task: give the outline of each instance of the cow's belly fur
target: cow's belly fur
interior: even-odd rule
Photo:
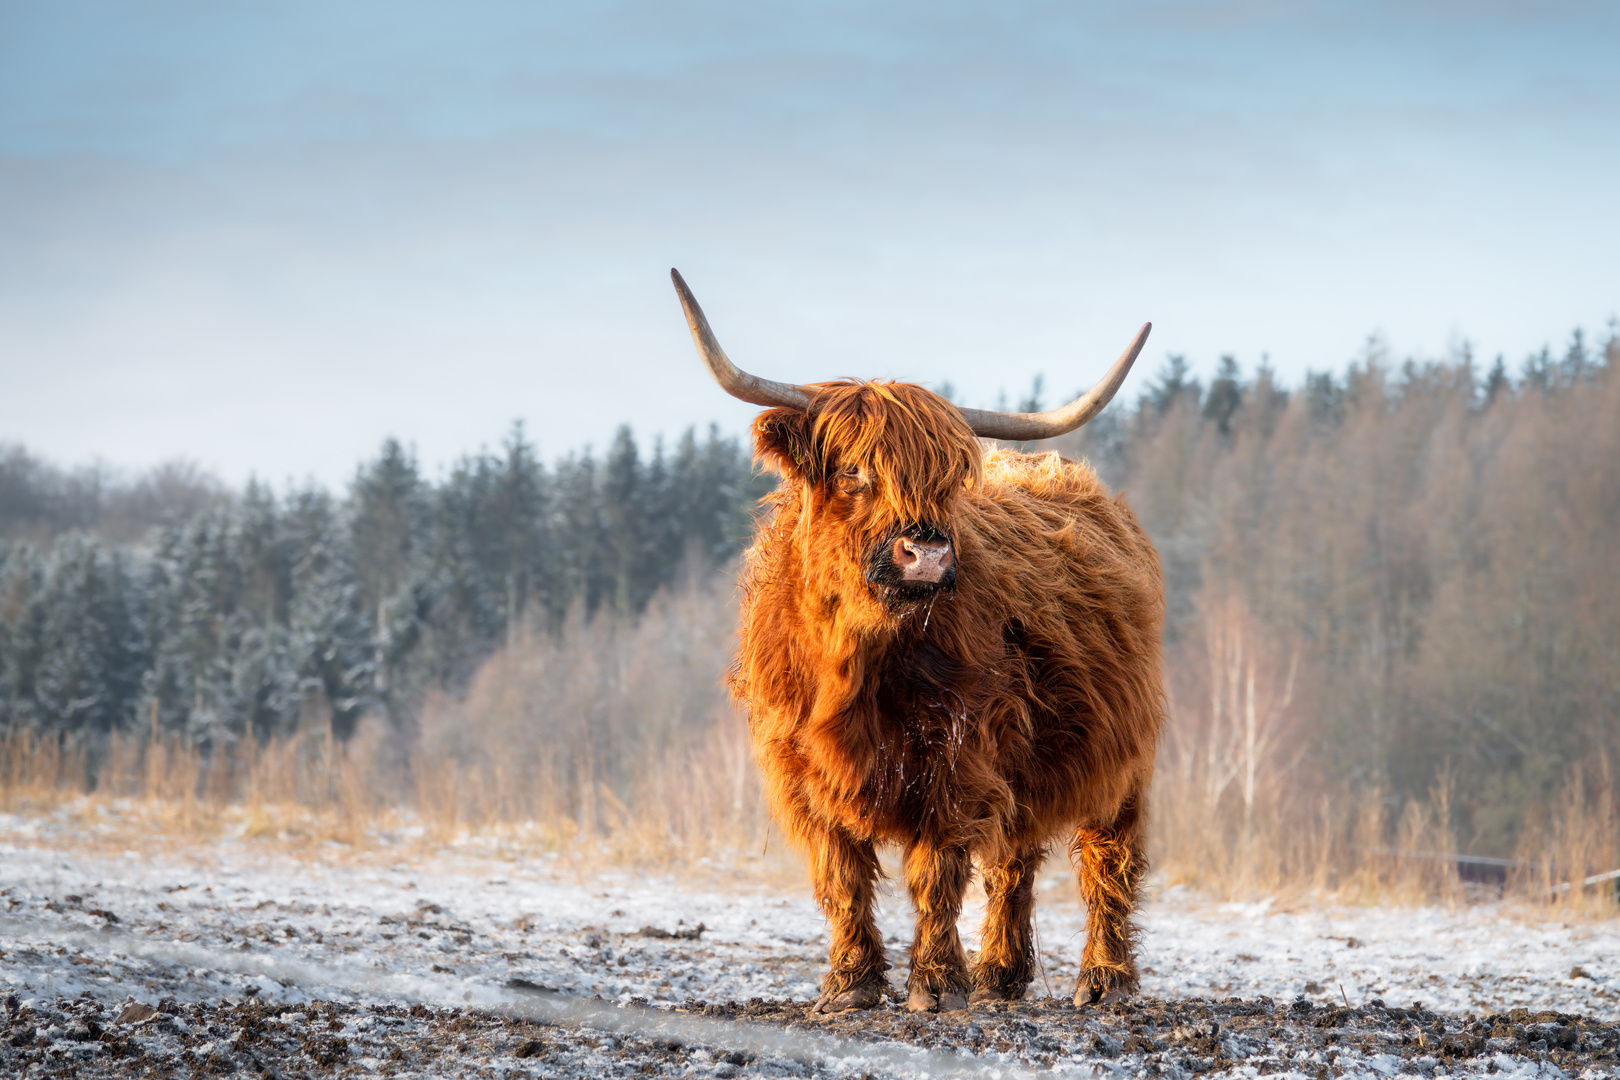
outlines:
[[[813,740],[801,724],[758,724],[756,741],[778,820],[788,825],[797,817],[840,828],[856,839],[906,845],[920,840],[932,846],[961,846],[993,856],[1066,838],[1075,827],[1108,823],[1140,778],[1140,768],[1106,768],[1120,759],[1151,762],[1151,747],[1115,747],[1103,756],[1088,745],[1089,727],[1083,714],[1061,717],[1021,702],[1032,716],[1027,728],[1015,718],[1017,703],[1003,694],[975,695],[976,701],[949,691],[889,700],[887,708],[845,717],[846,738]]]

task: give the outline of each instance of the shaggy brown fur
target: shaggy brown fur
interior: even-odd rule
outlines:
[[[1136,985],[1131,914],[1145,868],[1142,812],[1163,711],[1160,659],[1162,592],[1158,556],[1124,502],[1108,495],[1090,468],[1056,456],[984,451],[952,405],[922,387],[900,383],[816,383],[808,410],[768,409],[754,423],[756,453],[785,476],[748,555],[734,692],[749,707],[751,730],[776,820],[809,857],[817,898],[832,925],[831,963],[818,1009],[864,1008],[880,1001],[888,962],[872,916],[880,841],[903,845],[906,883],[918,915],[908,984],[913,1009],[962,1007],[967,997],[1018,999],[1033,979],[1033,882],[1049,843],[1068,838],[1090,920],[1076,1000],[1085,1003],[1129,993]],[[909,527],[936,530],[951,541],[956,580],[928,595],[884,593],[873,558]],[[976,858],[989,900],[977,963],[970,969],[955,927]]]

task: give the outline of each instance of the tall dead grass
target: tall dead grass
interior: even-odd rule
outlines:
[[[1567,778],[1557,799],[1534,815],[1521,834],[1518,853],[1517,885],[1522,889],[1566,908],[1612,912],[1620,895],[1620,880],[1607,876],[1620,867],[1620,807],[1610,763],[1605,756],[1592,765],[1578,764]]]
[[[682,860],[763,850],[771,826],[763,807],[744,722],[728,698],[722,680],[730,658],[735,613],[729,587],[714,585],[658,596],[637,624],[625,627],[605,618],[587,622],[575,613],[559,634],[522,637],[486,663],[463,698],[435,697],[424,710],[414,770],[418,808],[444,834],[513,822],[530,823],[559,845],[584,840],[601,845],[616,858],[637,862]]]
[[[1467,783],[1449,764],[1438,771],[1424,797],[1398,799],[1378,783],[1327,782],[1310,752],[1311,729],[1296,716],[1296,704],[1320,690],[1308,684],[1298,644],[1280,642],[1234,597],[1203,603],[1194,622],[1202,632],[1171,651],[1170,706],[1152,797],[1152,861],[1171,883],[1184,883],[1218,897],[1249,898],[1290,893],[1332,897],[1354,903],[1458,903],[1487,889],[1464,884],[1451,857],[1462,854],[1509,855],[1504,892],[1540,903],[1603,915],[1616,914],[1617,882],[1586,880],[1620,867],[1620,811],[1608,759],[1574,769],[1523,826],[1516,852],[1476,852],[1477,839],[1458,836],[1458,793]]]
[[[54,806],[65,796],[81,794],[89,787],[89,773],[83,748],[65,745],[62,741],[25,728],[15,732],[0,733],[0,808],[13,813],[24,813]]]
[[[328,730],[313,736],[303,733],[261,745],[248,741],[205,751],[174,736],[134,737],[115,731],[94,754],[27,731],[0,735],[0,808],[21,815],[42,815],[83,799],[134,810],[140,827],[174,835],[211,836],[227,831],[251,838],[269,836],[357,843],[395,807],[394,788],[377,766],[386,756],[377,752],[386,740],[374,725],[346,745],[335,742]]]

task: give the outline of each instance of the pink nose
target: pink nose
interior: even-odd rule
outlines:
[[[895,542],[892,557],[895,565],[900,571],[903,580],[930,583],[939,583],[952,565],[952,554],[949,542],[941,539],[924,540],[901,536]]]

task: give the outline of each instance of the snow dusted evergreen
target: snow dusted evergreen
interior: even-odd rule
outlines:
[[[459,690],[483,659],[519,629],[555,630],[572,609],[630,619],[683,573],[704,573],[732,558],[747,535],[751,509],[766,486],[737,441],[688,431],[671,454],[659,443],[646,461],[628,429],[621,429],[604,459],[572,454],[547,469],[517,426],[499,451],[465,458],[437,483],[423,477],[410,453],[392,439],[357,474],[343,499],[316,487],[278,494],[256,481],[235,495],[192,484],[183,491],[142,505],[148,518],[165,518],[131,540],[130,513],[103,530],[82,476],[65,481],[14,450],[0,465],[24,495],[7,501],[36,508],[31,519],[6,521],[0,541],[0,729],[26,727],[79,742],[122,728],[156,726],[204,745],[292,733],[306,714],[345,738],[368,710],[407,724],[427,689]]]

